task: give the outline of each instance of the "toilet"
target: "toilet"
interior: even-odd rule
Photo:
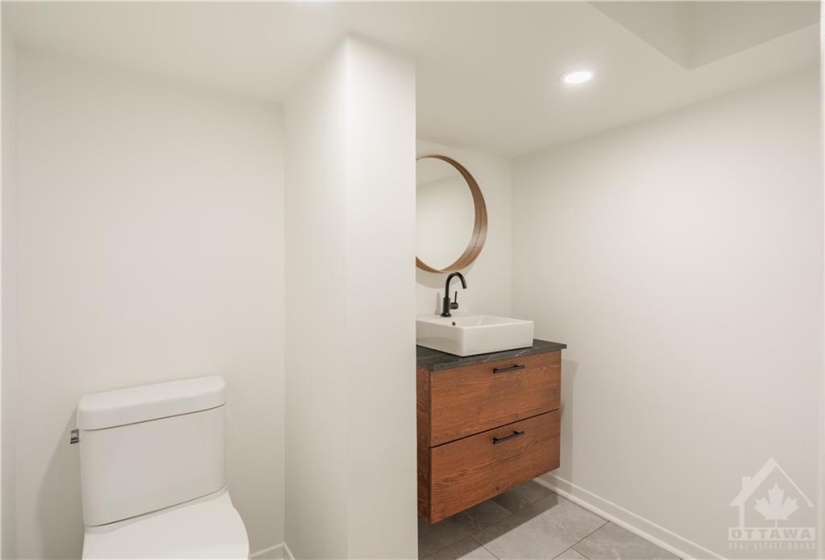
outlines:
[[[221,377],[213,376],[151,385],[82,396],[77,409],[77,426],[79,435],[83,514],[85,529],[82,558],[111,560],[120,558],[161,559],[196,558],[248,559],[249,547],[245,525],[230,499],[225,480],[225,383]]]

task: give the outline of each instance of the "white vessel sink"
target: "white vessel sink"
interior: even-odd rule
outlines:
[[[416,322],[416,341],[417,345],[463,357],[533,346],[534,325],[533,321],[484,315],[460,315],[452,317],[442,317],[438,315],[418,316]]]

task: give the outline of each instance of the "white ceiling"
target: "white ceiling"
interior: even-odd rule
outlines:
[[[701,1],[635,2],[595,1],[592,5],[687,69],[693,69],[772,40],[815,23],[819,22],[819,4],[815,2],[738,1]]]
[[[819,29],[815,10],[773,1],[771,9],[754,11],[751,2],[716,3],[693,18],[711,31],[677,38],[682,49],[688,43],[696,62],[681,60],[668,49],[668,26],[682,26],[679,8],[658,9],[660,20],[646,20],[644,29],[632,26],[633,14],[617,14],[584,2],[482,3],[6,3],[2,7],[19,45],[48,50],[281,103],[293,85],[349,31],[417,56],[418,94],[418,137],[507,156],[526,153],[616,127],[759,83],[819,66]],[[593,82],[573,89],[558,82],[561,72],[585,66],[597,72]],[[794,13],[784,18],[782,5]]]

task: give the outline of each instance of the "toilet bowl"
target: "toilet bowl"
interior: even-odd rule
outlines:
[[[210,558],[247,559],[249,554],[248,538],[242,519],[233,505],[225,483],[224,438],[226,405],[224,381],[219,377],[206,377],[83,396],[77,408],[77,425],[79,432],[83,510],[85,529],[82,559],[140,558],[145,559]]]
[[[155,513],[101,527],[86,527],[82,558],[87,559],[109,560],[117,558],[164,559],[218,559],[247,560],[249,555],[248,539],[244,525],[227,492],[223,489],[216,496]]]

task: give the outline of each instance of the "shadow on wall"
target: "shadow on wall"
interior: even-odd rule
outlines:
[[[573,483],[573,474],[575,471],[573,467],[574,454],[573,450],[575,443],[573,436],[573,404],[575,400],[573,396],[575,392],[575,384],[579,362],[563,359],[562,362],[561,374],[562,396],[560,410],[562,421],[561,432],[561,441],[564,448],[561,455],[563,464],[566,457],[568,461],[564,465],[567,474],[566,478]]]
[[[70,432],[75,425],[74,412],[68,420],[49,463],[39,495],[37,516],[41,532],[43,547],[42,554],[43,558],[56,559],[79,558],[81,554],[84,531],[82,516],[79,445],[69,445]],[[72,549],[66,551],[64,543],[72,543]]]

